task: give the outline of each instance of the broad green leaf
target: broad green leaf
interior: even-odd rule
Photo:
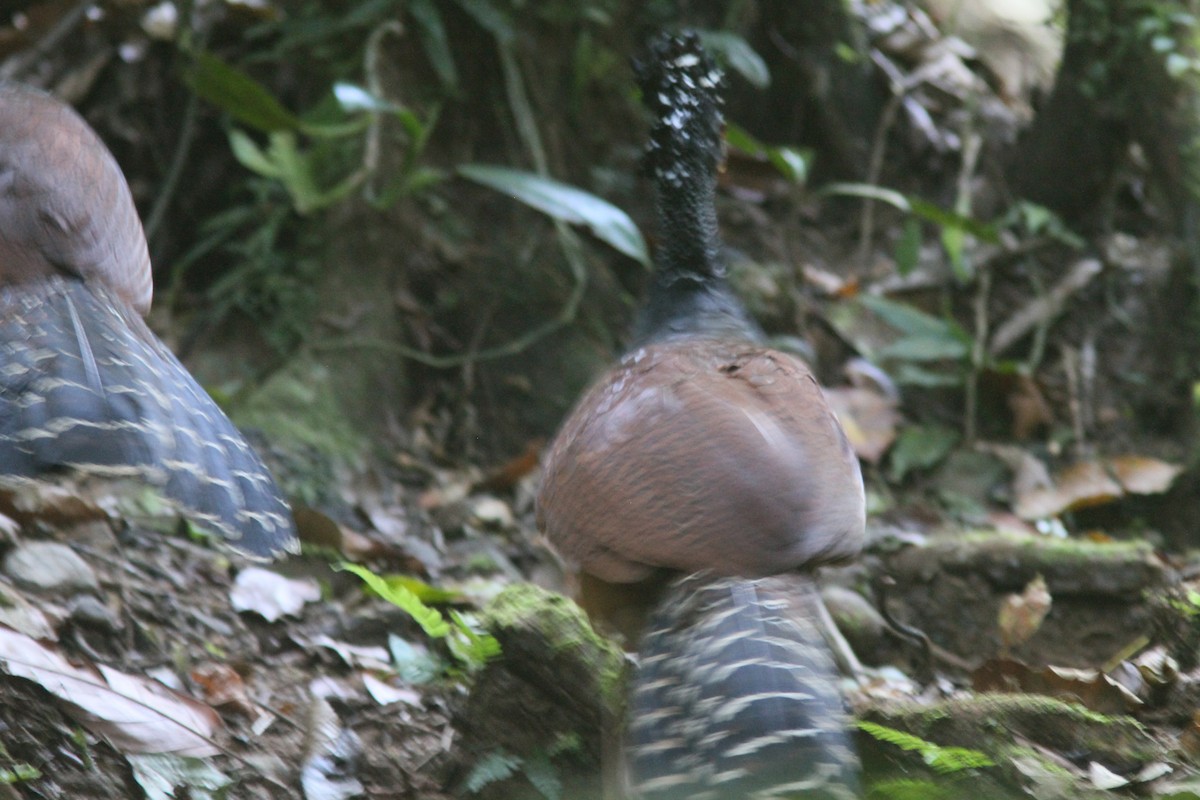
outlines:
[[[998,236],[995,226],[981,221],[967,215],[944,209],[929,202],[915,197],[907,197],[910,209],[913,214],[940,227],[969,233],[976,238],[988,242],[997,242]]]
[[[560,221],[586,226],[595,236],[626,255],[648,265],[649,257],[645,242],[637,227],[625,212],[603,199],[575,187],[528,172],[497,166],[472,164],[459,166],[458,173],[464,177],[508,195]]]
[[[945,388],[961,386],[964,381],[964,377],[961,373],[944,370],[937,371],[924,368],[913,362],[905,362],[897,365],[891,369],[890,373],[898,384],[906,386],[915,386],[927,388]]]
[[[459,85],[457,71],[450,49],[448,36],[440,13],[431,0],[410,0],[406,6],[417,25],[418,33],[431,64],[440,81],[445,88],[456,91]]]
[[[818,193],[822,195],[857,197],[874,200],[886,203],[902,211],[911,212],[912,207],[907,197],[900,192],[871,184],[859,183],[831,183],[821,188]]]
[[[298,118],[282,106],[268,90],[245,73],[206,52],[197,52],[193,63],[185,74],[185,81],[196,94],[245,124],[260,130],[268,132],[298,128],[299,124]]]
[[[779,172],[791,181],[797,183],[803,183],[807,181],[811,156],[799,150],[789,147],[769,147],[767,151],[767,157]]]
[[[906,304],[875,295],[864,294],[858,298],[859,302],[889,325],[907,335],[934,337],[955,337],[958,327]]]
[[[457,0],[457,4],[481,26],[490,33],[502,44],[507,44],[515,39],[515,30],[511,18],[493,3],[488,0]]]
[[[917,335],[904,337],[883,348],[878,355],[879,360],[898,360],[924,362],[947,360],[957,360],[966,358],[970,351],[970,344],[954,336],[953,335]]]
[[[941,233],[941,243],[950,261],[953,273],[960,283],[968,283],[973,276],[973,270],[966,254],[966,235],[963,229],[955,227],[943,227]]]
[[[764,144],[747,131],[733,123],[727,123],[725,133],[726,140],[730,146],[756,157],[766,157],[773,167],[789,181],[803,183],[807,178],[811,156],[799,150],[788,147],[774,147]]]
[[[900,482],[910,471],[927,469],[941,462],[957,444],[960,438],[958,432],[948,427],[937,425],[917,426],[903,428],[889,454],[890,473],[889,477],[894,482]]]
[[[908,218],[905,223],[902,236],[897,246],[895,258],[898,272],[902,277],[907,276],[918,265],[922,240],[922,234],[920,222],[914,218]]]
[[[374,95],[363,87],[347,82],[336,82],[333,87],[334,96],[343,110],[348,112],[369,111],[384,113],[398,113],[403,110],[401,106]]]
[[[771,77],[769,69],[765,61],[740,35],[727,31],[698,31],[700,38],[705,48],[720,55],[730,69],[739,73],[753,86],[758,89],[766,89],[770,84]]]
[[[231,149],[237,161],[250,170],[265,177],[279,179],[282,173],[279,168],[267,155],[247,134],[240,130],[234,128],[229,134]]]

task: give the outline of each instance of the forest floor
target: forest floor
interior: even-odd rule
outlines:
[[[732,279],[777,341],[812,360],[864,466],[869,498],[868,548],[859,563],[821,574],[825,601],[863,666],[842,680],[848,703],[864,727],[857,737],[871,798],[1083,798],[1121,795],[1200,800],[1200,559],[1196,559],[1195,287],[1184,244],[1166,230],[1136,158],[1114,195],[1112,220],[1082,236],[1040,208],[1016,207],[987,237],[948,212],[917,218],[878,192],[869,212],[860,187],[822,195],[801,192],[776,172],[766,151],[731,158],[718,210],[733,250]],[[518,424],[507,391],[541,402],[534,375],[565,371],[540,349],[483,369],[410,374],[419,401],[386,421],[395,430],[346,463],[321,455],[316,472],[294,479],[286,441],[263,446],[284,485],[311,488],[294,506],[305,553],[277,564],[255,564],[221,549],[143,488],[61,482],[0,486],[0,798],[561,798],[599,796],[601,731],[620,704],[621,654],[590,631],[570,602],[563,568],[533,524],[539,452],[553,424]],[[932,49],[900,112],[913,174],[937,161],[942,188],[991,180],[988,142],[972,170],[946,168],[966,101],[963,80],[977,90],[978,61],[946,63],[954,51]],[[447,269],[449,238],[429,234],[404,252],[405,265],[428,263],[436,291],[396,299],[418,343],[473,343],[475,328],[434,307],[453,271],[456,291],[476,276]],[[458,182],[443,190],[442,204],[487,221],[492,205]],[[521,231],[494,232],[511,253],[554,230],[530,212]],[[238,346],[184,358],[204,378],[246,355]],[[988,93],[996,128],[1016,128],[1019,110]],[[391,601],[366,590],[355,564],[387,579]],[[463,447],[489,425],[505,427],[491,448]],[[30,53],[11,28],[6,59]],[[414,210],[403,231],[430,228],[429,216]],[[480,278],[474,298],[483,306],[494,286]],[[65,18],[64,3],[41,3],[41,12]],[[912,101],[932,110],[922,128]],[[622,283],[607,272],[596,293]],[[508,312],[528,328],[530,308]]]

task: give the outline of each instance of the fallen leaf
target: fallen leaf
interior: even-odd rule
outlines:
[[[231,666],[214,662],[208,662],[196,666],[190,673],[190,677],[203,691],[205,701],[210,705],[218,707],[226,706],[250,718],[257,717],[257,707],[249,698],[245,684],[241,676]]]
[[[380,706],[385,706],[400,702],[412,706],[421,706],[422,700],[420,693],[408,688],[393,686],[375,677],[369,673],[364,673],[361,678],[368,693]]]
[[[257,613],[269,622],[276,621],[285,615],[297,615],[306,603],[320,600],[320,588],[314,579],[292,579],[258,567],[248,567],[239,572],[229,595],[233,608],[240,612],[247,611]]]
[[[1128,779],[1121,777],[1097,762],[1089,762],[1089,778],[1094,786],[1099,789],[1106,790],[1111,790],[1125,786],[1129,784]]]
[[[1183,468],[1154,458],[1135,456],[1118,456],[1099,461],[1088,461],[1075,464],[1056,475],[1049,487],[1040,486],[1024,489],[1014,486],[1016,497],[1016,513],[1026,519],[1039,519],[1112,502],[1128,494],[1155,494],[1167,491]]]
[[[1058,667],[1032,668],[1020,661],[1009,658],[993,658],[981,665],[971,674],[973,690],[980,692],[1041,694],[1070,702],[1076,702],[1093,711],[1108,714],[1122,714],[1130,712],[1143,705],[1138,698],[1118,683],[1100,671],[1091,669],[1073,669]]]
[[[1169,490],[1175,479],[1183,470],[1182,466],[1147,457],[1126,455],[1108,459],[1107,464],[1116,479],[1126,492],[1134,494],[1159,494]]]
[[[309,639],[296,641],[303,646],[323,647],[332,651],[338,655],[347,666],[358,668],[373,669],[386,669],[390,661],[390,655],[387,649],[381,646],[363,645],[354,645],[336,640],[324,634],[319,634]]]
[[[206,761],[169,754],[145,754],[128,757],[134,779],[145,793],[146,800],[173,800],[180,797],[186,797],[190,800],[214,800],[225,797],[232,780]],[[186,795],[177,791],[186,788]]]
[[[536,470],[540,462],[541,451],[545,444],[545,438],[535,438],[527,443],[521,454],[491,471],[472,487],[472,491],[502,491],[511,489],[523,478]]]
[[[95,668],[75,667],[56,651],[19,632],[0,625],[0,665],[8,674],[36,682],[64,703],[66,711],[92,732],[104,738],[123,753],[171,753],[181,756],[207,757],[220,752],[210,741],[221,722],[212,708],[178,693],[155,681],[100,665]]]
[[[853,449],[858,457],[872,464],[878,463],[896,438],[900,415],[895,401],[871,389],[850,387],[840,387],[825,390],[825,397],[840,422]]]
[[[1052,424],[1054,420],[1051,409],[1035,380],[1028,375],[1017,374],[1006,398],[1008,405],[1013,415],[1013,437],[1018,440],[1025,440],[1040,428]]]
[[[998,627],[1003,647],[1009,651],[1028,640],[1041,626],[1052,605],[1052,599],[1043,576],[1039,574],[1027,584],[1022,593],[1007,595],[1001,603],[998,616]]]
[[[1026,520],[1058,515],[1062,513],[1111,502],[1124,494],[1120,485],[1113,479],[1099,462],[1082,462],[1072,466],[1055,477],[1053,486],[1048,488],[1037,488],[1017,494],[1015,511]]]

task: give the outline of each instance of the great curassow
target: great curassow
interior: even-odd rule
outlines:
[[[714,202],[722,150],[721,75],[692,34],[659,38],[636,69],[644,100],[655,118],[645,164],[655,180],[660,238],[649,296],[624,359],[591,387],[564,423],[547,455],[537,511],[539,526],[578,573],[581,602],[591,615],[640,640],[627,717],[624,755],[634,796],[650,800],[694,798],[853,798],[857,793],[858,767],[829,649],[816,622],[822,612],[811,573],[816,566],[857,557],[865,536],[864,490],[858,462],[809,369],[789,354],[770,349],[726,280]]]
[[[188,518],[219,533],[230,546],[250,556],[264,558],[296,549],[298,543],[289,509],[269,472],[239,432],[143,320],[152,298],[151,270],[145,236],[127,184],[117,162],[96,134],[73,109],[40,91],[14,84],[0,84],[0,481],[20,481],[63,470],[150,483],[176,502]]]

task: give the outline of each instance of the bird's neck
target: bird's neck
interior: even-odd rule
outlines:
[[[749,317],[727,280],[714,203],[715,188],[711,179],[701,179],[685,188],[658,185],[658,214],[661,237],[655,258],[655,269],[645,305],[640,314],[635,329],[633,345],[637,346],[678,336],[692,336],[757,341],[762,332]]]
[[[707,176],[697,176],[681,186],[671,186],[659,181],[657,204],[658,227],[661,239],[656,253],[654,283],[655,287],[671,285],[681,281],[704,283],[724,278],[725,268],[721,258],[721,249],[715,207],[715,182]]]

